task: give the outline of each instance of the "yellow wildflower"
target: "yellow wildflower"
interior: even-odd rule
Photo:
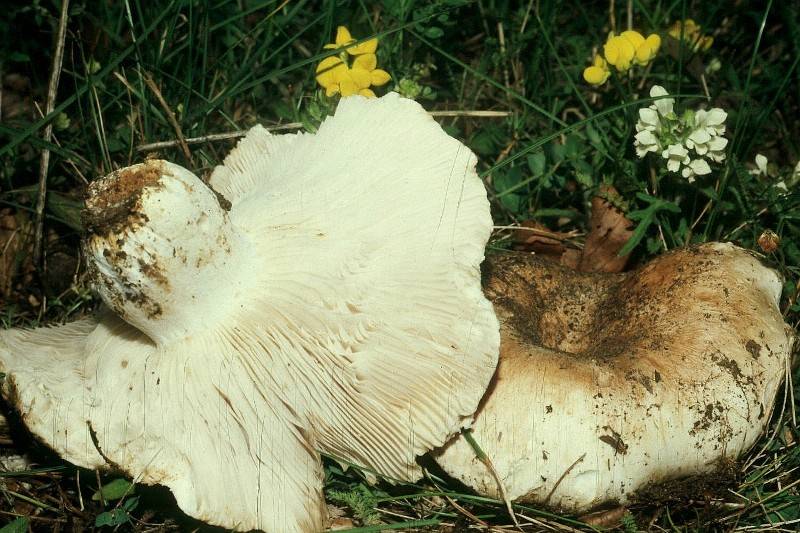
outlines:
[[[685,19],[684,21],[676,20],[668,31],[668,34],[675,39],[680,41],[683,36],[683,41],[687,43],[694,52],[702,51],[706,51],[713,45],[713,37],[703,35],[701,26],[697,25],[693,19]]]
[[[593,85],[601,85],[606,82],[610,74],[610,70],[606,61],[601,55],[595,55],[592,66],[586,68],[583,72],[584,80]]]
[[[335,94],[339,91],[339,83],[346,73],[348,69],[347,65],[337,56],[331,56],[322,60],[315,70],[317,74],[316,79],[321,86],[326,89],[326,93],[329,97]]]
[[[610,64],[620,73],[626,72],[635,64],[643,66],[649,64],[656,55],[660,47],[661,39],[657,34],[652,34],[645,38],[639,31],[627,30],[618,35],[611,33],[603,47],[603,56],[598,55],[594,57],[592,66],[586,68],[583,73],[584,78],[589,84],[598,85],[605,83],[610,75]]]
[[[633,45],[634,49],[638,49],[645,41],[643,35],[636,31],[628,30],[621,33],[619,36],[626,39]]]
[[[324,45],[324,49],[338,49],[357,41],[351,35],[348,29],[344,26],[339,26],[337,29],[337,35],[334,43]],[[356,56],[362,54],[370,53],[375,54],[378,43],[378,38],[373,38],[356,45],[347,47],[346,50],[350,55]]]
[[[626,72],[630,67],[633,59],[636,53],[636,49],[630,40],[621,36],[611,36],[604,45],[604,54],[607,61],[616,68],[618,72]]]
[[[661,39],[658,34],[650,34],[636,50],[636,61],[638,64],[643,66],[648,64],[656,55],[660,47]]]
[[[359,44],[347,46],[355,42],[347,28],[343,26],[338,26],[335,43],[324,45],[325,49],[344,49],[338,56],[332,56],[324,59],[317,67],[317,81],[326,91],[326,95],[330,96],[340,93],[343,97],[359,94],[366,97],[375,97],[375,93],[369,87],[385,85],[391,78],[387,72],[377,68],[377,58],[376,53],[378,42],[377,38],[370,39]]]

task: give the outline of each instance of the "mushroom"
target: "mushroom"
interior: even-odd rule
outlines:
[[[748,252],[729,244],[711,243],[668,252],[636,271],[620,275],[580,273],[529,255],[501,255],[488,260],[486,293],[493,301],[501,323],[501,354],[497,371],[470,432],[495,467],[492,474],[462,436],[455,439],[434,455],[444,470],[482,494],[501,498],[496,475],[510,499],[580,514],[608,502],[626,503],[640,490],[672,479],[715,472],[753,446],[768,423],[776,393],[788,368],[792,336],[778,308],[782,283],[777,274]]]
[[[169,162],[152,160],[117,171],[91,184],[86,204],[84,249],[93,283],[105,306],[97,315],[58,327],[0,331],[0,371],[6,373],[2,391],[32,432],[64,458],[84,468],[118,468],[138,482],[169,486],[183,512],[207,522],[236,530],[319,531],[325,514],[319,451],[405,481],[420,477],[416,459],[467,426],[496,367],[500,330],[492,306],[481,292],[479,267],[492,224],[485,190],[475,171],[476,158],[464,145],[446,135],[417,103],[391,94],[373,101],[357,96],[341,100],[335,115],[324,122],[316,134],[273,135],[256,125],[209,178],[213,190],[188,170]]]

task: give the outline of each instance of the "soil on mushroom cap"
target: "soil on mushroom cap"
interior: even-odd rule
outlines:
[[[697,249],[690,247],[680,254],[666,253],[658,261],[635,270],[620,274],[578,272],[535,256],[519,254],[498,254],[487,258],[484,263],[482,280],[485,293],[522,341],[554,350],[582,359],[590,358],[613,364],[613,359],[641,348],[656,352],[669,350],[672,345],[671,332],[682,328],[681,306],[692,307],[695,302],[685,297],[685,287],[704,285],[708,291],[726,291],[723,281],[709,278],[709,272],[721,267],[716,258],[722,256],[718,250],[707,250],[704,255],[697,255]]]

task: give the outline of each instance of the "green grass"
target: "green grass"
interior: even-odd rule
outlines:
[[[787,278],[781,307],[789,324],[798,325],[800,198],[793,169],[800,156],[799,106],[800,15],[790,2],[670,1],[617,1],[611,14],[608,2],[414,0],[350,1],[206,0],[94,2],[75,0],[71,5],[60,86],[54,112],[43,118],[29,102],[43,104],[50,72],[51,41],[57,26],[60,2],[13,2],[0,13],[0,72],[28,79],[24,88],[4,87],[2,104],[5,114],[12,105],[19,114],[0,120],[0,216],[14,215],[22,237],[33,222],[41,149],[51,150],[45,225],[48,268],[37,273],[24,246],[16,251],[11,289],[4,297],[0,318],[5,327],[66,320],[90,309],[92,300],[77,264],[80,232],[79,201],[87,181],[144,158],[139,145],[177,138],[167,112],[145,80],[150,75],[187,138],[240,130],[257,123],[268,125],[299,123],[311,131],[334,108],[336,99],[326,98],[314,81],[314,66],[330,52],[323,49],[343,23],[358,37],[379,36],[378,63],[394,77],[387,87],[415,97],[430,110],[488,110],[508,112],[503,118],[453,117],[439,119],[445,129],[477,152],[497,226],[534,219],[555,230],[584,232],[589,200],[602,184],[612,184],[620,193],[619,203],[639,225],[632,258],[639,263],[668,249],[710,240],[727,240],[758,251],[757,238],[767,229],[781,237],[780,247],[765,258]],[[633,505],[618,530],[693,531],[800,527],[800,506],[796,413],[800,388],[785,388],[767,434],[744,462],[736,485],[702,500]],[[352,468],[347,473],[328,463],[327,493],[372,531],[383,529],[465,527],[477,520],[494,525],[510,524],[503,504],[475,496],[433,475],[416,485],[371,487]],[[632,139],[637,110],[649,103],[648,88],[656,82],[678,96],[678,109],[719,106],[728,111],[727,160],[693,184],[664,172],[660,157],[636,158]],[[612,17],[617,28],[626,30],[629,6],[634,29],[663,34],[676,18],[691,17],[716,39],[708,52],[694,53],[687,47],[663,47],[652,64],[593,89],[583,81],[582,72],[607,37]],[[152,153],[205,174],[224,157],[233,141],[194,143],[188,159],[178,145]],[[514,511],[545,528],[592,530],[575,519],[518,505]],[[769,156],[771,176],[757,177],[750,173],[756,152]],[[489,246],[508,248],[512,234],[499,230]],[[145,498],[130,513],[139,520],[148,512]],[[56,123],[52,141],[41,139],[45,124]],[[773,186],[782,179],[789,189],[786,193]]]

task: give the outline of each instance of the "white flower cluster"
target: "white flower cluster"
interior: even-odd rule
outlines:
[[[800,161],[797,162],[794,168],[791,172],[776,170],[774,167],[770,168],[768,158],[762,154],[758,153],[755,157],[753,169],[749,170],[750,174],[758,178],[779,179],[771,186],[781,191],[778,195],[786,195],[791,187],[793,190],[796,184],[800,183]]]
[[[724,136],[727,113],[718,107],[707,110],[688,111],[679,117],[673,110],[674,98],[660,98],[648,107],[640,109],[634,144],[637,156],[642,158],[649,152],[659,153],[667,162],[667,170],[674,173],[679,173],[691,183],[698,176],[711,173],[709,162],[721,163],[725,158],[725,151],[728,141]],[[650,97],[667,97],[669,93],[661,86],[656,85],[651,88]]]

